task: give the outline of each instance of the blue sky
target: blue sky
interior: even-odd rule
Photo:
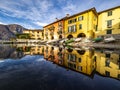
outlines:
[[[111,8],[120,5],[120,0],[0,0],[0,24],[19,24],[25,27],[25,28],[32,29],[42,29],[43,26],[52,22],[55,21],[55,18],[59,18],[58,19],[63,17],[67,14],[69,13],[71,15],[82,11],[90,8],[94,7],[98,10],[96,11],[101,11],[105,9]]]

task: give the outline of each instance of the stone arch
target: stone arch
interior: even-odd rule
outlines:
[[[79,33],[77,37],[78,38],[85,37],[87,36],[83,33]]]
[[[68,52],[72,52],[74,50],[70,48],[67,49]]]
[[[69,39],[73,38],[73,35],[68,35],[67,38]]]
[[[77,50],[77,53],[81,54],[79,55],[84,55],[85,54],[85,50]]]
[[[62,35],[59,35],[59,39],[62,39]]]
[[[54,36],[52,36],[51,38],[53,41],[54,37]]]

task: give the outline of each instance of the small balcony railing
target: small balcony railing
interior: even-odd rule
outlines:
[[[45,36],[48,36],[48,33],[45,33]]]
[[[60,30],[56,33],[61,34],[62,34],[62,30]]]
[[[50,32],[50,35],[54,35],[54,32]]]

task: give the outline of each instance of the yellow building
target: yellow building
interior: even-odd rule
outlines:
[[[23,34],[24,33],[30,34],[30,39],[41,40],[45,39],[44,38],[44,36],[43,32],[45,31],[41,30],[23,30]]]
[[[48,46],[44,46],[44,57],[45,59],[54,63],[63,67],[65,67],[69,69],[76,70],[74,71],[80,72],[87,75],[92,75],[93,71],[94,71],[96,66],[95,65],[95,61],[92,59],[94,55],[94,51],[84,50],[77,50],[69,49],[65,49],[58,47]]]
[[[32,46],[30,50],[30,55],[44,55],[44,46]]]
[[[23,55],[43,55],[44,53],[44,46],[29,46],[23,45],[21,46],[17,46],[17,50],[20,51],[21,51],[25,54]]]
[[[82,50],[75,50],[69,49],[67,50],[66,50],[64,59],[65,63],[65,66],[69,68],[82,73],[88,75],[92,75],[92,74],[95,69],[95,62],[92,58],[94,54],[94,52],[93,51],[85,50],[80,49]]]
[[[56,21],[47,25],[43,27],[44,29],[44,39],[45,41],[50,40],[58,40],[64,38],[64,19],[66,18],[61,18],[63,19],[56,19]]]
[[[114,78],[119,79],[120,79],[120,55],[116,53],[104,52],[100,52],[96,51],[95,54],[95,58],[94,58],[96,61],[96,71],[102,75],[105,76]]]
[[[98,15],[95,8],[91,8],[91,9],[86,10],[82,12],[78,13],[68,17],[67,18],[65,21],[65,38],[73,38],[82,37],[93,38],[95,36],[94,33],[96,31],[97,27],[97,19]]]
[[[96,37],[100,37],[101,36],[102,37],[107,36],[111,36],[111,35],[115,36],[116,35],[120,35],[120,6],[116,6],[118,7],[111,8],[100,12],[98,12],[98,28],[96,32]]]

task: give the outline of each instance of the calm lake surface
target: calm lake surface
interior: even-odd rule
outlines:
[[[0,45],[0,90],[120,90],[120,50],[109,50],[105,49],[101,50],[102,49],[95,50],[97,49],[81,48],[62,47],[52,46],[39,46],[19,45]]]

